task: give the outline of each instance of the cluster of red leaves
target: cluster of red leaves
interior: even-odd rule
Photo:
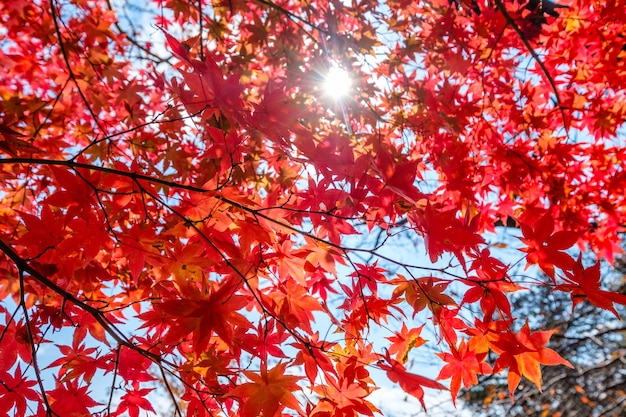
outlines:
[[[378,386],[370,371],[379,370],[424,405],[425,389],[446,389],[440,382],[410,372],[410,358],[428,353],[423,328],[434,331],[443,366],[436,380],[449,380],[452,396],[476,383],[478,376],[507,370],[511,396],[523,377],[541,386],[541,365],[569,364],[546,346],[551,334],[516,325],[508,294],[525,288],[509,274],[509,265],[487,246],[487,237],[499,220],[514,219],[521,228],[522,256],[548,276],[543,284],[571,294],[573,307],[584,301],[615,313],[626,297],[601,287],[599,264],[587,268],[570,251],[575,244],[611,261],[619,245],[618,233],[626,222],[626,152],[617,137],[626,117],[625,1],[563,0],[557,12],[545,14],[525,1],[340,1],[204,1],[160,0],[145,12],[163,31],[147,30],[166,45],[166,56],[132,28],[135,23],[106,1],[15,1],[0,3],[0,66],[5,69],[0,88],[0,411],[17,415],[140,415],[154,410],[149,399],[157,373],[179,416],[280,416],[285,412],[316,417],[374,415],[378,410],[367,398]],[[339,103],[323,94],[320,82],[327,68],[337,65],[349,69],[355,90]],[[405,262],[386,248],[399,235],[406,236],[428,255],[417,262]],[[372,329],[389,332],[383,340],[371,340]],[[97,391],[106,384],[110,396]]]

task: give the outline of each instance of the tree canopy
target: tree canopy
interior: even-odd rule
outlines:
[[[138,5],[115,0],[14,0],[0,3],[0,223],[0,411],[19,416],[139,416],[155,410],[150,396],[156,377],[164,383],[177,415],[263,417],[302,415],[314,417],[375,415],[378,411],[368,397],[377,387],[380,373],[424,404],[425,389],[449,390],[452,398],[487,374],[503,375],[512,398],[522,378],[541,387],[541,365],[572,366],[547,344],[556,330],[537,330],[510,301],[511,294],[535,286],[568,296],[573,309],[594,307],[616,315],[626,296],[601,285],[599,262],[582,262],[581,251],[613,263],[626,220],[626,149],[623,144],[626,115],[626,0],[431,0],[311,0],[159,0]],[[519,250],[506,256],[492,236],[499,225],[519,228]],[[440,361],[440,374],[432,379],[410,364],[423,354]],[[514,263],[530,268],[525,275],[511,273]]]

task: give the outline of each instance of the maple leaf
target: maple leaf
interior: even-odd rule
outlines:
[[[424,387],[433,389],[446,390],[446,387],[435,381],[416,374],[409,373],[400,362],[393,360],[388,353],[384,360],[379,362],[378,365],[382,370],[385,370],[390,380],[399,384],[404,391],[418,399],[424,409],[426,409],[424,401]]]
[[[323,272],[316,270],[311,275],[308,280],[308,285],[311,289],[312,293],[317,293],[321,299],[324,304],[327,300],[328,292],[337,294],[337,290],[333,289],[332,282]]]
[[[363,288],[368,288],[372,294],[377,295],[377,290],[378,282],[386,282],[387,280],[386,276],[384,275],[385,269],[378,267],[378,263],[375,261],[373,265],[368,265],[356,264],[356,271],[350,274],[359,284]]]
[[[61,384],[57,384],[55,389],[49,391],[51,408],[53,412],[63,416],[76,417],[90,415],[89,408],[101,405],[91,397],[89,390],[89,386],[85,386],[79,387],[77,380],[71,380]]]
[[[123,380],[131,382],[147,382],[154,381],[155,377],[150,374],[149,371],[150,360],[136,351],[125,347],[120,347],[119,355],[115,352],[111,352],[110,357],[115,360],[117,376],[118,374]]]
[[[554,331],[541,331],[531,332],[527,321],[517,334],[507,333],[491,343],[492,350],[500,355],[494,365],[494,374],[508,367],[508,386],[511,398],[513,399],[514,393],[523,376],[532,382],[540,391],[542,382],[540,365],[564,365],[573,368],[570,362],[564,359],[553,350],[545,347]]]
[[[100,173],[96,171],[90,173],[78,172],[74,174],[65,169],[57,167],[51,166],[50,169],[57,182],[59,189],[47,198],[44,203],[54,207],[64,207],[69,208],[66,216],[69,220],[76,215],[79,217],[88,217],[84,215],[90,212],[92,205],[95,204],[95,191],[94,187],[99,183],[100,177]],[[95,212],[92,216],[97,216]]]
[[[235,398],[240,402],[239,416],[243,417],[275,417],[281,415],[281,411],[286,407],[295,410],[301,414],[303,413],[297,400],[293,393],[301,389],[297,384],[301,377],[290,375],[285,375],[285,371],[287,367],[287,363],[280,363],[271,369],[267,370],[266,364],[262,364],[260,375],[249,371],[242,372],[251,381],[240,384],[235,388],[228,392],[227,396]]]
[[[391,344],[388,350],[390,355],[396,353],[396,360],[403,364],[407,363],[409,353],[412,349],[416,348],[426,343],[426,341],[420,335],[424,325],[409,330],[404,322],[400,331],[401,332],[396,332],[394,336],[387,337]]]
[[[19,138],[24,136],[24,135],[0,123],[0,149],[12,156],[18,156],[18,151],[32,154],[41,152],[40,148],[34,147],[32,143]]]
[[[221,387],[219,377],[229,376],[233,373],[229,365],[237,353],[219,349],[217,344],[211,346],[208,350],[200,355],[192,354],[187,354],[189,361],[183,365],[182,370],[192,375],[200,374],[205,382],[213,385],[219,387],[220,391],[224,391]]]
[[[313,297],[307,294],[307,289],[293,281],[287,281],[285,284],[280,286],[280,292],[273,293],[276,313],[281,317],[282,322],[293,328],[299,327],[303,329],[308,333],[312,333],[311,323],[314,319],[313,312],[322,310],[320,303]]]
[[[392,155],[382,149],[377,156],[374,167],[377,171],[384,181],[383,187],[387,188],[411,204],[415,204],[422,194],[417,189],[414,184],[417,173],[418,161],[410,161],[398,163],[394,161]]]
[[[0,324],[0,335],[2,335],[0,346],[0,369],[10,370],[19,358],[29,364],[32,359],[32,352],[28,330],[23,322],[18,322],[8,323],[7,326]]]
[[[167,44],[172,52],[176,57],[184,62],[190,63],[190,59],[189,57],[187,48],[184,47],[182,43],[177,40],[166,31],[163,29],[161,29],[165,36]]]
[[[563,270],[570,270],[574,265],[574,259],[564,251],[574,245],[580,236],[580,233],[569,231],[562,231],[554,232],[554,219],[549,213],[545,213],[532,227],[523,222],[519,222],[524,237],[519,239],[528,246],[519,250],[527,253],[526,257],[528,264],[537,264],[553,281],[555,277],[555,266]]]
[[[186,391],[184,395],[180,397],[182,401],[186,401],[187,411],[187,416],[202,417],[213,417],[220,411],[220,407],[212,396],[206,393],[202,393],[199,389],[201,385],[197,384],[194,388],[197,392]]]
[[[315,391],[320,397],[320,399],[310,413],[312,417],[350,416],[356,413],[368,416],[374,416],[374,413],[380,412],[373,404],[365,399],[371,392],[365,384],[359,383],[350,378],[339,376],[339,379],[332,376],[326,376],[328,384],[315,387]]]
[[[40,253],[50,247],[56,247],[62,240],[64,233],[64,229],[65,217],[55,212],[47,205],[43,205],[40,216],[35,216],[28,213],[22,213],[21,218],[29,232],[24,233],[20,238],[16,240],[16,243],[24,246],[30,250]]]
[[[88,348],[75,337],[71,346],[56,345],[63,356],[51,363],[48,367],[51,368],[61,366],[59,376],[61,377],[60,381],[63,382],[77,378],[81,375],[85,382],[89,383],[98,369],[106,368],[110,365],[97,355],[97,348],[94,347]]]
[[[439,353],[438,356],[447,363],[441,370],[436,379],[443,380],[451,378],[450,388],[454,405],[462,383],[466,390],[478,383],[477,375],[491,374],[492,368],[484,361],[487,355],[486,353],[478,354],[470,349],[470,345],[466,344],[465,340],[461,340],[458,348],[452,348],[451,353]]]
[[[250,322],[239,312],[247,303],[246,298],[233,296],[238,286],[233,280],[226,280],[218,284],[215,289],[207,292],[200,292],[196,287],[186,287],[191,291],[189,298],[169,299],[156,304],[155,308],[161,311],[161,315],[154,315],[154,321],[147,322],[145,327],[161,327],[165,325],[168,329],[164,337],[169,341],[181,340],[191,334],[195,352],[200,354],[210,345],[214,334],[221,338],[227,345],[232,345],[235,334],[238,329],[244,330],[250,327]],[[146,319],[153,314],[142,315]]]
[[[465,331],[467,329],[467,325],[459,315],[459,308],[441,308],[434,312],[433,321],[438,327],[444,340],[451,346],[455,346],[457,341],[457,330]]]
[[[335,369],[326,351],[333,348],[335,344],[333,343],[323,341],[319,342],[319,334],[315,332],[309,341],[303,342],[296,342],[291,345],[298,350],[294,363],[295,365],[304,364],[305,373],[312,385],[314,385],[314,382],[318,374],[318,368],[322,370],[325,375],[336,375]]]
[[[0,370],[0,413],[8,416],[10,411],[17,412],[17,415],[25,415],[27,405],[27,401],[35,401],[39,400],[39,394],[31,388],[37,384],[38,381],[28,380],[21,370],[19,363],[12,375],[3,370]]]
[[[433,277],[426,277],[409,280],[399,274],[392,282],[396,284],[394,291],[394,295],[398,296],[403,295],[407,303],[413,307],[413,318],[419,312],[427,307],[433,312],[437,312],[443,307],[449,305],[455,306],[456,302],[448,295],[444,293],[450,282]]]
[[[155,389],[151,388],[147,388],[139,389],[135,383],[133,387],[134,388],[126,390],[126,392],[120,399],[119,405],[114,415],[122,415],[125,411],[132,417],[139,417],[141,409],[147,411],[154,413],[155,412],[150,401],[145,397]]]
[[[497,309],[508,317],[512,317],[511,306],[506,294],[508,292],[513,292],[525,289],[510,280],[506,274],[508,268],[500,261],[492,257],[488,249],[484,249],[472,263],[470,270],[474,270],[478,276],[465,279],[462,282],[471,287],[464,294],[461,304],[470,304],[479,301],[481,309],[484,313],[485,317],[491,317]]]
[[[508,317],[512,316],[510,303],[505,293],[519,290],[523,288],[507,281],[492,282],[485,282],[469,280],[463,280],[472,287],[464,295],[461,305],[466,304],[470,304],[480,300],[480,306],[485,316],[490,317],[494,314],[497,308]]]
[[[417,224],[419,229],[422,230],[428,255],[433,263],[445,252],[453,252],[461,262],[465,262],[461,251],[473,248],[484,242],[484,238],[477,233],[479,215],[472,219],[466,218],[463,222],[456,217],[456,210],[446,210],[434,206],[429,202],[421,216],[413,213],[412,212],[411,217]]]
[[[101,324],[91,314],[76,308],[72,309],[72,319],[76,322],[77,326],[73,338],[73,345],[77,343],[77,341],[83,341],[88,334],[95,339],[107,345],[109,344],[106,335],[105,331]]]
[[[620,317],[614,306],[615,303],[623,305],[626,305],[626,295],[600,289],[601,281],[600,261],[585,269],[582,263],[582,254],[578,259],[572,271],[565,271],[566,274],[564,278],[567,284],[559,284],[554,289],[569,292],[572,300],[572,310],[581,302],[586,299],[592,304],[597,307],[610,311],[619,319]]]

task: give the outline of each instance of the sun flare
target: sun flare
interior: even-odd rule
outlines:
[[[326,95],[335,99],[339,99],[347,95],[351,89],[352,83],[349,73],[345,70],[336,66],[332,66],[325,77],[323,87]]]

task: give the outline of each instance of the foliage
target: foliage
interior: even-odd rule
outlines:
[[[565,294],[551,291],[544,287],[536,287],[531,291],[523,293],[513,302],[539,325],[558,329],[552,340],[553,349],[571,362],[575,368],[551,367],[543,371],[544,383],[541,390],[530,384],[525,384],[516,395],[515,401],[511,404],[506,393],[506,385],[502,378],[495,375],[482,377],[478,385],[465,392],[465,404],[485,416],[521,416],[534,415],[577,416],[622,416],[626,399],[624,366],[626,359],[626,327],[623,320],[618,320],[605,310],[599,310],[588,304],[572,309]],[[604,270],[605,279],[617,274]],[[613,281],[618,283],[624,279],[618,275]]]
[[[511,275],[509,263],[535,265],[548,275],[541,286],[571,295],[573,303],[616,312],[626,297],[602,287],[595,269],[576,260],[574,244],[612,262],[626,218],[626,154],[619,134],[626,116],[625,0],[540,2],[511,0],[433,1],[161,0],[139,6],[106,0],[0,2],[0,100],[0,301],[0,409],[22,416],[138,415],[153,411],[149,398],[155,370],[166,383],[178,416],[277,416],[286,413],[319,417],[373,415],[378,411],[367,398],[378,385],[373,373],[381,373],[424,404],[425,389],[442,389],[449,378],[452,397],[485,374],[506,372],[510,397],[524,378],[540,385],[541,365],[570,364],[546,345],[558,334],[515,322],[519,315],[509,295],[537,283]],[[514,260],[503,258],[488,243],[496,224],[510,221],[521,226],[523,247]],[[439,383],[411,368],[411,360],[427,350],[423,330],[432,333],[442,362]],[[330,68],[345,68],[353,79],[350,93],[337,99],[321,90]],[[419,245],[389,250],[400,236],[419,239]],[[173,384],[181,386],[181,408]]]

